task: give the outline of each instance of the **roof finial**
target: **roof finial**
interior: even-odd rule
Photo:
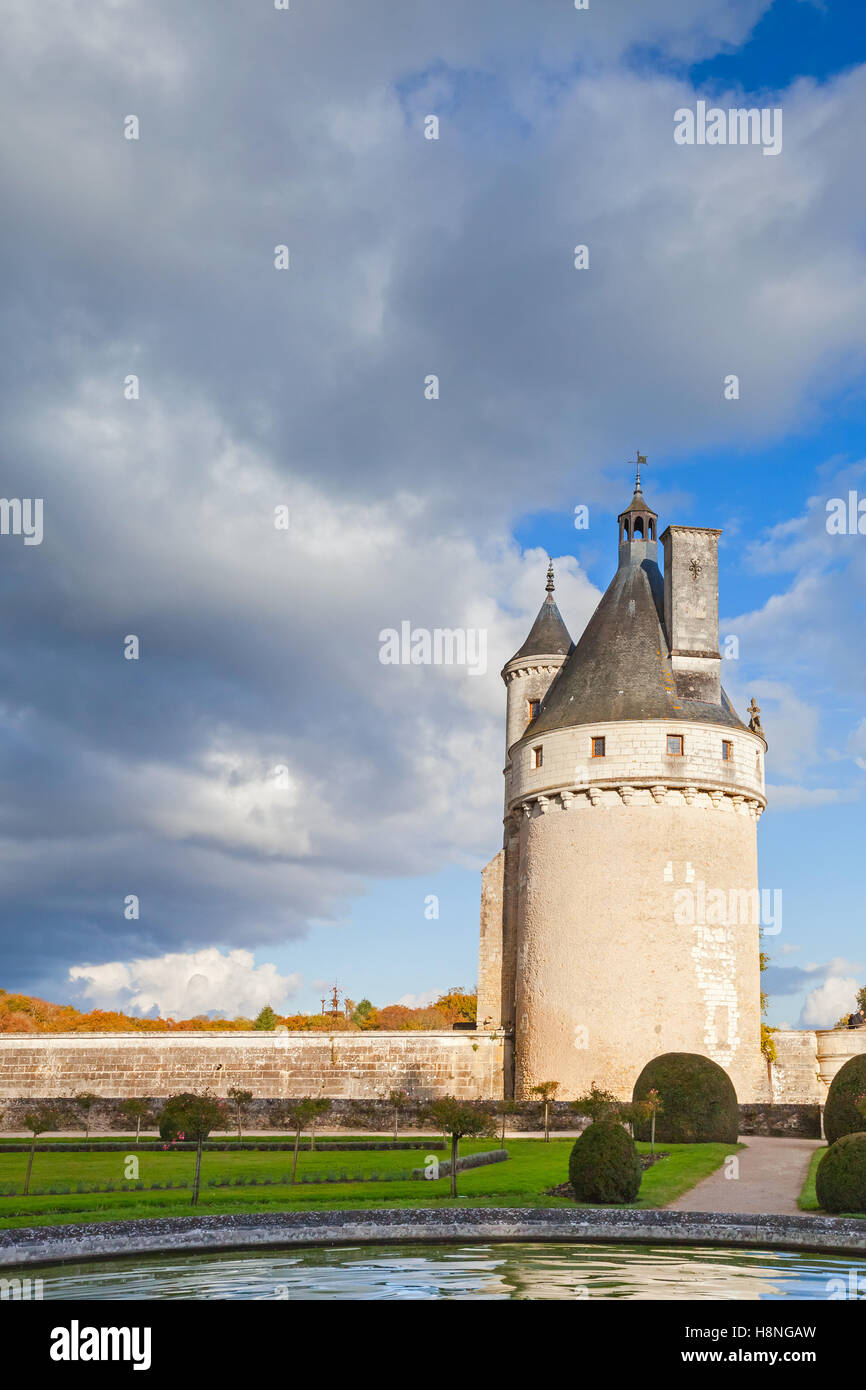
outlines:
[[[549,557],[549,564],[547,574],[546,592],[551,595],[554,591],[554,574],[552,557]]]
[[[635,490],[636,493],[641,493],[641,487],[640,468],[641,464],[646,464],[646,456],[641,455],[638,449],[637,454],[636,479]]]

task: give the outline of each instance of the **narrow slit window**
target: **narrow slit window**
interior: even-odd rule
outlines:
[[[540,703],[539,699],[530,699],[528,702],[528,718],[530,722],[537,716]]]
[[[728,740],[722,740],[722,759],[725,761],[731,761],[733,758],[733,742]]]
[[[669,735],[667,737],[667,754],[670,756],[683,756],[683,735]]]
[[[537,746],[532,749],[532,766],[534,769],[541,768],[543,764],[543,746]]]
[[[593,737],[591,742],[592,744],[592,758],[604,757],[606,753],[606,744],[605,737]]]

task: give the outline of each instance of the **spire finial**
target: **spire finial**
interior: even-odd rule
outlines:
[[[641,464],[646,464],[646,456],[640,454],[639,450],[636,452],[637,456],[635,493],[642,493],[641,485],[640,470]]]
[[[551,595],[554,591],[554,574],[552,557],[549,557],[549,564],[547,574],[546,592]]]

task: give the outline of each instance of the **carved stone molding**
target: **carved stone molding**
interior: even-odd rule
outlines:
[[[693,805],[700,794],[708,797],[713,809],[718,810],[727,802],[731,803],[734,813],[744,813],[758,820],[765,808],[761,799],[738,792],[733,792],[715,787],[655,783],[641,788],[633,784],[620,784],[607,787],[594,784],[584,787],[569,788],[531,795],[514,806],[505,818],[506,825],[516,826],[522,816],[528,818],[535,814],[547,814],[554,809],[572,811],[581,804],[596,806],[603,802],[605,791],[616,792],[624,805],[630,805],[639,790],[649,790],[653,804],[664,805],[669,792],[675,791],[680,793],[687,805]]]
[[[506,685],[510,683],[519,676],[531,674],[555,674],[560,668],[561,663],[553,665],[547,664],[531,663],[512,670],[503,675]]]

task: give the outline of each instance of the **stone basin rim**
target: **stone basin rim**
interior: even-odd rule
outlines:
[[[541,1208],[469,1208],[438,1211],[427,1208],[405,1208],[379,1211],[324,1211],[313,1213],[218,1214],[4,1230],[0,1231],[0,1268],[120,1260],[132,1257],[314,1247],[334,1248],[359,1245],[470,1243],[545,1243],[681,1245],[866,1256],[866,1220],[808,1215],[789,1216],[656,1210],[611,1212],[584,1208],[579,1213]]]

